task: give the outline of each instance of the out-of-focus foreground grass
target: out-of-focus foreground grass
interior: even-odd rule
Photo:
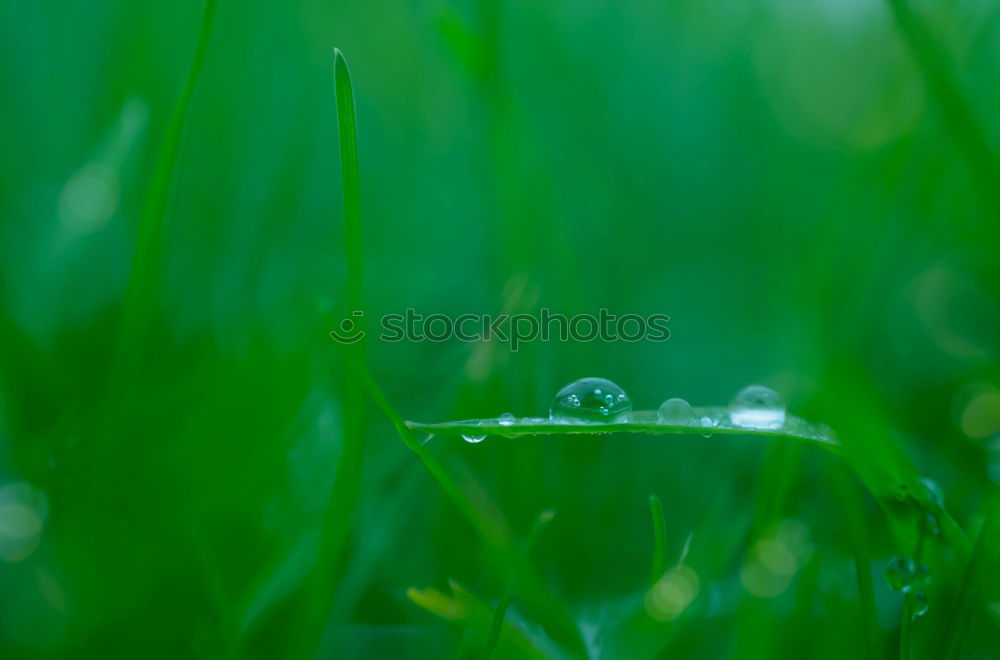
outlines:
[[[546,2],[501,1],[220,3],[185,112],[175,115],[196,53],[203,3],[60,2],[2,3],[0,161],[0,650],[4,657],[624,657],[899,657],[1000,656],[1000,523],[993,507],[1000,479],[1000,181],[995,153],[1000,149],[1000,10],[989,2],[905,0]],[[765,437],[623,435],[430,440],[416,457],[397,436],[328,334],[350,310],[332,46],[349,54],[357,106],[367,320],[412,308],[423,314],[526,312],[669,314],[669,342],[530,342],[514,352],[500,342],[367,342],[367,368],[401,416],[422,421],[546,413],[557,388],[583,375],[611,378],[646,410],[675,395],[697,404],[722,404],[751,381],[780,391],[792,412],[832,426],[848,450],[844,458]],[[883,576],[891,557],[915,555],[931,568],[927,614],[914,620]],[[921,478],[941,486],[946,529],[919,542]],[[363,446],[360,474],[337,466]],[[662,505],[662,531],[650,519],[649,495]],[[427,461],[448,475],[451,491],[424,466]]]

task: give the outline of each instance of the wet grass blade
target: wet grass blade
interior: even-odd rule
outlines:
[[[441,435],[481,435],[486,434],[511,438],[536,435],[553,435],[611,433],[631,433],[687,435],[696,434],[725,435],[748,435],[791,439],[816,445],[834,453],[841,453],[843,449],[830,430],[795,417],[787,417],[784,426],[779,429],[767,429],[745,428],[725,424],[708,427],[692,425],[672,425],[659,423],[656,411],[638,411],[631,414],[629,421],[597,424],[570,424],[553,422],[546,418],[524,418],[502,423],[497,419],[476,419],[437,423],[405,422],[411,430]],[[695,417],[726,415],[727,409],[723,407],[694,408]]]

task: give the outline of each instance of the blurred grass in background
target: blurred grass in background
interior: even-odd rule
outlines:
[[[904,606],[882,577],[891,556],[914,554],[916,511],[895,496],[900,485],[931,477],[975,551],[934,537],[923,552],[932,572],[928,614],[904,626],[914,657],[1000,657],[1000,532],[988,509],[1000,479],[1000,184],[995,154],[1000,143],[1000,9],[993,2],[902,0],[546,2],[507,1],[233,3],[221,1],[190,103],[164,213],[161,254],[133,264],[143,210],[196,49],[203,4],[3,2],[0,211],[0,649],[5,657],[480,657],[492,646],[497,657],[898,657]],[[343,357],[327,334],[346,314],[343,206],[331,48],[337,45],[350,57],[357,105],[368,319],[414,307],[420,313],[597,312],[671,315],[667,343],[531,343],[514,353],[499,343],[368,343],[369,370],[404,418],[428,420],[544,414],[557,388],[581,376],[606,376],[626,388],[640,409],[679,395],[696,404],[720,404],[749,382],[764,382],[783,394],[791,411],[831,425],[851,451],[843,462],[806,447],[748,437],[574,436],[467,443],[439,437],[424,446],[491,525],[499,545],[484,540],[366,398],[359,500],[343,544],[324,531],[347,418],[360,412]],[[656,549],[648,495],[663,502],[663,566],[683,608],[655,619],[643,605]],[[123,341],[123,301],[135,270],[152,272],[154,296],[138,298],[146,319]],[[768,571],[761,547],[794,554],[788,575]],[[112,382],[121,359],[130,365],[125,388]]]

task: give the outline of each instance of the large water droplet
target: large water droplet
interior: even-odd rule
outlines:
[[[505,411],[498,419],[498,423],[502,426],[508,427],[514,425],[515,421],[515,416],[511,413]]]
[[[772,390],[766,387],[758,385],[750,385],[739,392],[730,404],[730,418],[733,424],[746,428],[761,429],[777,429],[783,426],[785,419],[785,406],[779,396]]]
[[[904,594],[926,587],[930,581],[930,572],[928,568],[908,557],[896,557],[890,561],[885,573],[886,580],[891,588]]]
[[[632,402],[624,390],[609,380],[600,378],[583,378],[563,387],[557,394],[550,408],[550,420],[561,423],[600,422],[618,422],[626,420],[632,408]]]
[[[462,434],[462,436],[465,441],[473,444],[482,442],[486,436],[485,434],[481,435],[469,434]]]
[[[661,405],[658,412],[659,421],[663,424],[682,426],[690,425],[693,420],[693,413],[692,408],[688,402],[681,398],[670,398]]]

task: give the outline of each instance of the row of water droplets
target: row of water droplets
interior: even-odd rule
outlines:
[[[889,563],[885,571],[885,577],[888,585],[903,596],[911,619],[915,620],[928,612],[929,604],[925,591],[931,581],[931,570],[919,561],[926,537],[941,536],[940,522],[934,513],[923,513],[918,521],[918,545],[914,558],[903,556],[894,557]],[[921,482],[926,490],[926,495],[936,507],[944,507],[944,495],[939,483],[925,477]]]
[[[624,389],[609,380],[601,378],[582,378],[563,387],[556,395],[550,407],[550,419],[528,418],[522,422],[535,423],[551,422],[561,424],[608,424],[632,421],[650,422],[654,419],[639,418],[633,411],[632,401]],[[784,403],[774,391],[761,385],[750,385],[742,390],[733,398],[728,410],[729,427],[761,430],[775,430],[784,427],[786,415]],[[668,398],[658,409],[655,421],[661,424],[673,426],[688,426],[704,429],[722,428],[727,426],[726,416],[719,413],[698,417],[690,404],[684,398]],[[517,420],[511,413],[504,413],[495,421],[501,426],[513,426]],[[477,444],[485,438],[485,434],[464,434],[464,440]]]

